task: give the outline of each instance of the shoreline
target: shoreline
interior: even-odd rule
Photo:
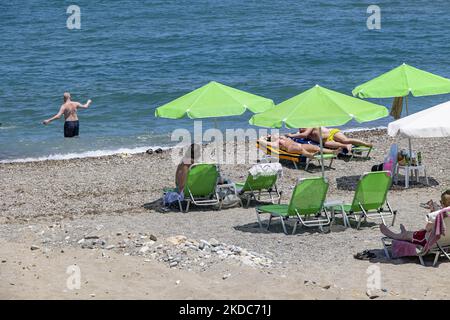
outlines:
[[[61,161],[78,159],[111,157],[125,155],[141,155],[146,153],[146,151],[150,149],[155,150],[159,148],[166,152],[178,147],[174,146],[144,146],[146,147],[127,148],[123,147],[115,150],[98,150],[86,151],[78,153],[57,154],[53,154],[45,156],[20,158],[7,160],[0,160],[0,165],[4,164],[23,163],[30,163],[50,161]],[[353,128],[340,130],[346,133],[353,134],[359,136],[374,132],[381,133],[387,132],[387,127],[376,127],[372,128]]]

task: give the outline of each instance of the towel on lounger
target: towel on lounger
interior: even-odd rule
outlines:
[[[295,138],[291,137],[292,140],[298,143],[303,144],[309,144],[319,146],[320,144],[310,139],[304,138]]]
[[[392,242],[392,257],[394,258],[398,258],[408,256],[417,256],[417,255],[420,251],[420,246],[418,246],[408,241],[394,240]]]
[[[272,176],[276,173],[280,178],[282,174],[282,168],[281,163],[277,162],[275,163],[263,163],[257,164],[253,166],[249,169],[249,173],[254,177],[263,176]]]
[[[423,251],[427,251],[440,239],[441,235],[445,235],[446,231],[445,223],[444,222],[444,218],[449,217],[450,207],[446,207],[448,208],[444,208],[437,212],[437,214],[432,213],[428,216],[431,218],[434,218],[433,230],[430,234],[426,244]]]

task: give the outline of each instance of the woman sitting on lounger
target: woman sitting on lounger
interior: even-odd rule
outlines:
[[[407,241],[418,245],[425,246],[430,233],[433,229],[433,221],[428,221],[424,229],[416,231],[408,231],[401,223],[400,225],[401,233],[395,233],[382,223],[380,226],[380,231],[386,236],[392,239],[397,240]],[[442,208],[450,207],[450,189],[441,194],[441,202]],[[433,212],[440,209],[430,205],[430,211]]]
[[[346,137],[339,129],[330,129],[322,126],[322,137],[323,143],[325,147],[335,149],[340,148],[344,148],[351,152],[353,145],[360,146],[372,147],[372,143],[367,143],[361,140]],[[292,134],[288,134],[289,137],[294,138],[307,138],[312,140],[316,142],[320,142],[320,133],[319,128],[300,128],[298,133]]]
[[[314,145],[308,144],[300,144],[285,136],[269,135],[265,137],[260,138],[259,142],[263,145],[274,147],[290,153],[294,153],[296,154],[303,155],[311,159],[318,153],[320,152],[320,148]],[[324,148],[322,153],[337,154],[342,151],[342,147],[336,150],[332,150]]]
[[[191,166],[197,161],[200,156],[200,146],[197,144],[191,144],[187,149],[185,154],[177,168],[175,176],[175,180],[176,186],[180,194],[184,191],[184,187],[186,182],[188,172]]]

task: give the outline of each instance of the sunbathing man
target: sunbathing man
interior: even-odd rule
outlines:
[[[318,153],[320,152],[320,148],[314,145],[308,144],[302,144],[298,143],[291,139],[285,136],[271,135],[267,135],[269,136],[260,138],[259,142],[263,145],[268,145],[272,147],[278,148],[284,151],[301,155],[303,155],[311,159]],[[336,150],[332,150],[323,148],[323,153],[332,154],[337,154],[341,152],[342,148]]]
[[[370,143],[367,143],[359,139],[349,138],[342,133],[339,129],[330,129],[322,126],[322,138],[324,147],[335,149],[340,148],[344,148],[351,152],[353,145],[360,146],[365,146],[370,147],[374,146]],[[308,138],[316,142],[320,143],[320,133],[319,128],[300,128],[298,133],[292,134],[287,135],[292,138]]]
[[[383,224],[380,225],[380,231],[386,236],[392,239],[397,240],[407,241],[418,245],[425,246],[430,233],[433,229],[433,221],[428,221],[424,229],[416,231],[408,231],[401,223],[400,225],[401,233],[396,233],[392,232],[388,227]],[[441,194],[441,202],[442,208],[450,207],[450,189]],[[440,209],[430,205],[430,211],[433,212]]]

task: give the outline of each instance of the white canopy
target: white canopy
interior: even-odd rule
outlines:
[[[393,137],[399,135],[404,137],[413,138],[450,137],[450,101],[446,102],[438,105],[413,114],[390,123],[388,126],[388,134]]]

